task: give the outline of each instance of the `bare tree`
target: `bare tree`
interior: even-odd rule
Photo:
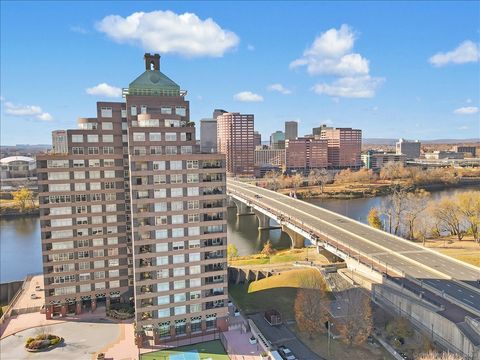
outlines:
[[[339,324],[338,329],[344,340],[346,342],[350,345],[363,343],[371,333],[373,329],[373,319],[370,298],[362,293],[362,291],[357,288],[352,288],[346,290],[339,294],[339,298],[343,300],[344,315]]]
[[[268,180],[272,185],[272,190],[276,191],[280,189],[282,186],[283,179],[283,175],[279,172],[273,171],[269,171],[265,174],[264,178]]]
[[[300,187],[304,180],[302,175],[298,174],[295,174],[290,177],[291,186],[293,189],[294,194],[297,195],[297,191],[299,187]]]
[[[459,205],[453,199],[449,198],[445,198],[437,202],[433,212],[434,216],[439,220],[442,227],[452,235],[456,235],[458,240],[461,241],[464,235],[464,232],[462,228],[463,218]]]
[[[310,275],[302,278],[301,281],[301,288],[297,290],[297,295],[295,299],[294,308],[295,317],[298,328],[302,331],[307,332],[311,339],[314,335],[325,330],[324,324],[328,319],[326,314],[327,312],[323,309],[322,300],[326,297],[327,287],[323,279],[316,275]]]
[[[480,192],[473,191],[469,191],[458,195],[458,204],[460,212],[462,213],[468,225],[469,231],[473,237],[476,242],[480,242],[480,236],[479,232],[480,224]]]
[[[407,238],[411,240],[415,239],[415,227],[417,223],[419,217],[423,214],[429,203],[429,193],[422,189],[416,191],[413,193],[408,193],[406,197],[405,207],[404,211],[405,215],[405,221],[407,224]]]
[[[315,169],[311,170],[308,176],[309,181],[314,185],[320,185],[321,193],[323,194],[324,189],[324,185],[330,180],[330,175],[326,169],[322,168],[323,169]]]
[[[399,184],[395,184],[392,188],[392,193],[389,197],[385,198],[382,202],[381,208],[381,212],[384,216],[388,217],[388,226],[384,227],[391,233],[396,235],[400,235],[401,230],[405,225],[403,216],[406,209],[407,201],[406,201],[408,193],[405,187]]]

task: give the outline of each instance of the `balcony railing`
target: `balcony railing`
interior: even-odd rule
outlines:
[[[214,221],[223,220],[223,215],[221,214],[204,214],[203,219],[203,221]]]
[[[203,203],[203,208],[215,208],[222,207],[224,206],[222,201],[217,201],[213,202],[209,202]]]
[[[223,193],[223,189],[219,188],[204,188],[203,191],[203,195],[216,195],[221,194]]]
[[[139,253],[143,254],[147,253],[151,253],[152,251],[151,252],[151,247],[149,246],[143,246],[139,248]]]

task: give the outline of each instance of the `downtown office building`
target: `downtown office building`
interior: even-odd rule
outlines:
[[[137,336],[151,344],[159,344],[189,336],[203,335],[227,328],[226,193],[226,156],[215,153],[201,153],[196,142],[194,123],[189,120],[189,104],[179,86],[160,71],[160,55],[145,54],[145,71],[124,90],[125,102],[97,102],[97,118],[79,118],[78,129],[53,131],[53,152],[37,156],[46,314],[47,318],[88,311],[115,303],[134,304]]]

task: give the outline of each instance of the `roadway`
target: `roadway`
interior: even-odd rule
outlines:
[[[480,312],[480,290],[477,282],[480,278],[480,268],[468,265],[432,251],[412,242],[372,228],[359,222],[309,203],[266,189],[250,184],[228,179],[227,184],[227,192],[232,193],[273,213],[281,214],[287,222],[291,220],[301,224],[305,229],[313,229],[333,240],[342,242],[350,247],[353,252],[359,252],[373,261],[406,275],[420,280],[440,293],[445,294]]]

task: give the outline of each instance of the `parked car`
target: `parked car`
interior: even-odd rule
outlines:
[[[41,291],[41,286],[40,285],[36,285],[35,288],[36,291]]]
[[[31,299],[37,299],[37,295],[34,293],[33,292],[30,296]]]
[[[257,194],[255,194],[254,197],[258,199],[262,197],[261,196]]]
[[[286,360],[297,360],[292,351],[283,345],[279,347],[279,352],[282,357]]]
[[[104,360],[105,358],[105,354],[103,353],[99,353],[97,356],[97,360]]]

